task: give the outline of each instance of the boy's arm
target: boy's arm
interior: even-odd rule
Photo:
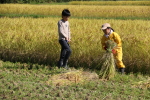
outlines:
[[[121,45],[121,39],[119,35],[117,34],[115,34],[115,39],[114,40],[117,44],[118,47],[122,46]]]
[[[105,50],[106,49],[105,45],[105,41],[103,37],[102,37],[101,41],[102,49]]]
[[[68,38],[70,38],[67,40],[71,41],[71,34],[70,29],[70,25],[68,23],[68,30],[69,34],[68,32],[69,36]]]
[[[62,22],[59,21],[58,23],[58,27],[59,35],[63,36],[61,37],[67,39],[67,34],[65,34],[63,27]]]

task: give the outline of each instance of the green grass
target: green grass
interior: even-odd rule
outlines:
[[[124,20],[150,20],[150,17],[87,17],[89,16],[85,17],[87,16],[81,17],[72,16],[72,18],[83,19],[109,19]],[[43,15],[29,14],[0,14],[0,17],[5,17],[14,18],[23,17],[27,18],[25,17],[38,18],[44,18],[49,17],[58,18],[59,17],[60,19],[60,16],[54,15]]]
[[[0,17],[7,17],[12,18],[23,17],[27,18],[25,17],[38,18],[51,17],[59,17],[61,16],[49,15],[43,15],[29,14],[0,14]]]
[[[68,2],[53,2],[51,3],[34,3],[36,4],[32,3],[32,5],[68,5],[70,3]]]
[[[30,3],[28,4],[35,5],[68,5],[70,3],[68,2],[52,2],[50,3]]]
[[[107,81],[103,80],[97,80],[80,84],[75,84],[67,86],[57,86],[47,85],[46,82],[53,74],[61,73],[63,69],[58,69],[55,67],[50,67],[52,68],[43,65],[43,68],[40,67],[39,69],[35,68],[31,69],[33,70],[28,70],[28,68],[26,67],[22,68],[23,64],[19,63],[1,62],[0,73],[0,99],[10,100],[11,99],[16,100],[20,99],[29,100],[103,100],[133,100],[149,100],[150,98],[150,89],[142,89],[133,87],[133,84],[140,81],[146,80],[150,77],[139,74],[135,75],[135,74],[122,75],[118,74],[115,78]],[[25,65],[29,66],[28,64]],[[37,65],[40,66],[42,65]]]

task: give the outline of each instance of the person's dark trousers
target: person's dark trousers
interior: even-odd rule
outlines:
[[[67,66],[67,62],[70,56],[72,51],[71,52],[70,46],[67,40],[62,40],[64,39],[60,40],[59,39],[60,46],[61,44],[61,51],[60,58],[58,63],[58,67]]]
[[[125,68],[119,68],[119,73],[120,71],[122,75],[123,74],[125,73]]]

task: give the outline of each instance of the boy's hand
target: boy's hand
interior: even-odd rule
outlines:
[[[113,54],[116,54],[116,50],[114,48],[112,51]]]
[[[105,45],[104,50],[107,50],[107,47]]]
[[[68,41],[69,42],[71,42],[70,38]]]
[[[68,38],[65,37],[65,41],[66,39],[68,42]]]

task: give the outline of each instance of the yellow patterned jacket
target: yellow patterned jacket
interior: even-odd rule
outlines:
[[[120,36],[115,32],[112,32],[107,38],[104,34],[101,40],[102,48],[104,49],[105,47],[105,43],[107,40],[111,40],[117,43],[117,48],[123,47],[122,46],[122,44]]]

